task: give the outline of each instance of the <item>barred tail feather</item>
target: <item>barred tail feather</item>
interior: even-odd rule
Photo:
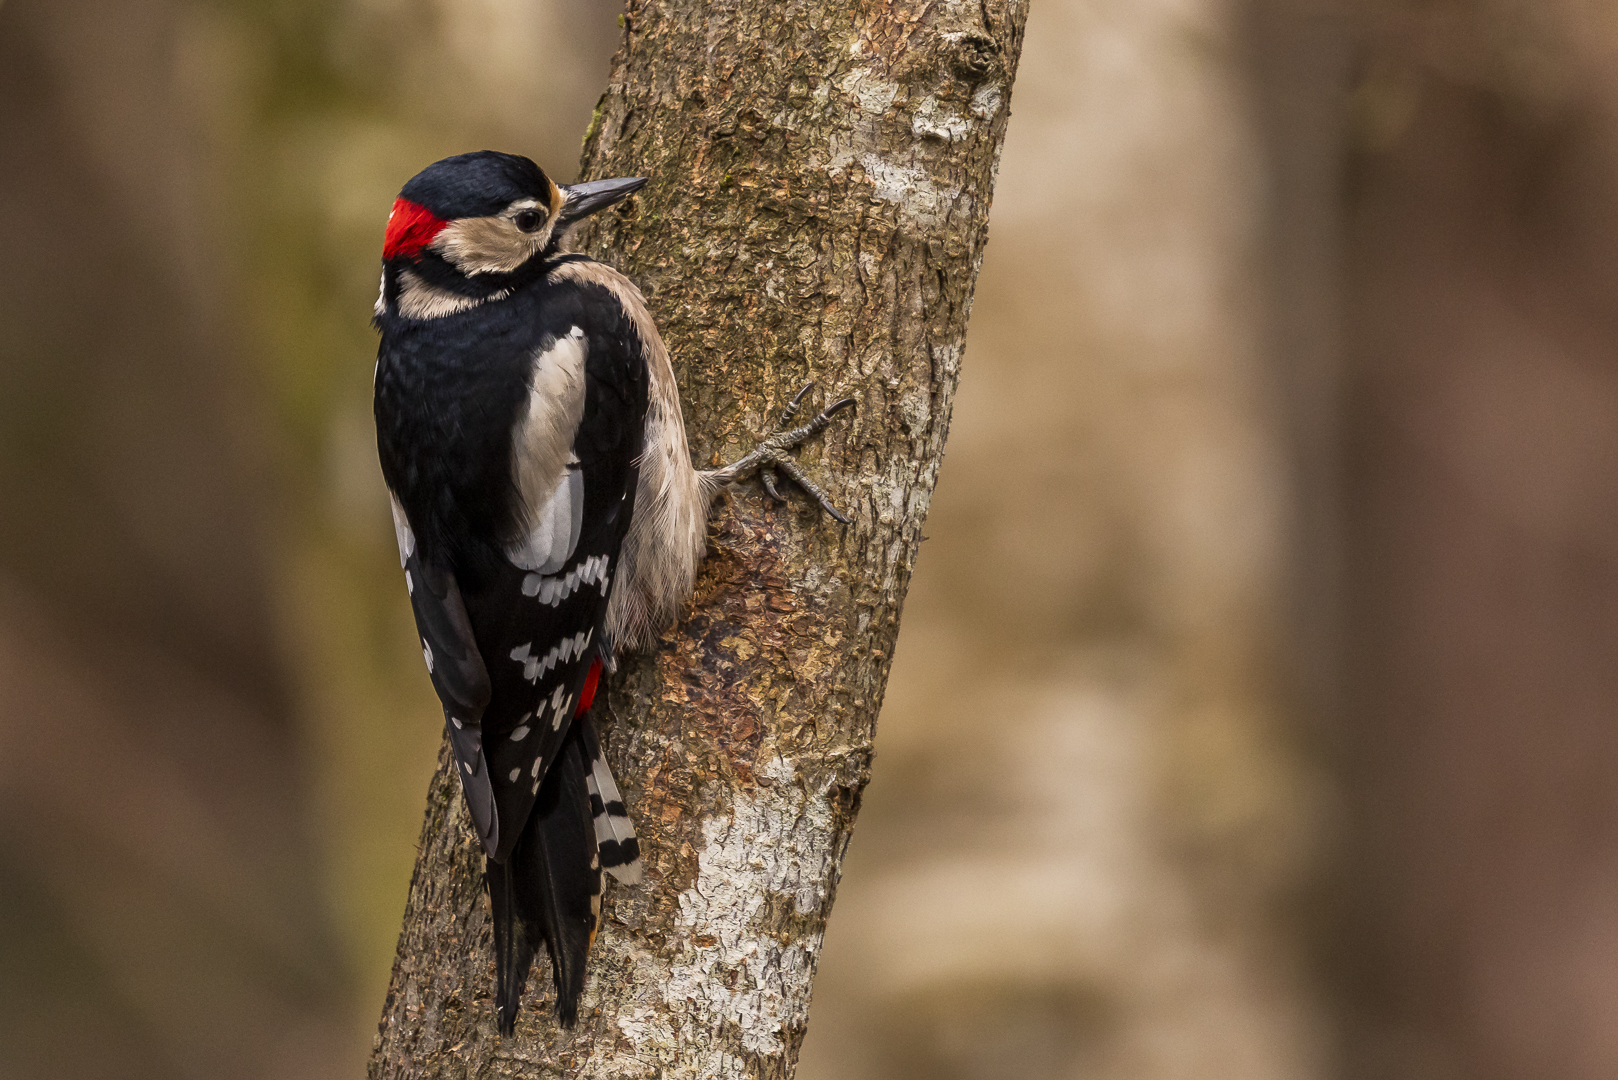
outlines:
[[[588,717],[580,717],[575,725],[583,729],[584,748],[590,759],[590,769],[586,779],[601,867],[623,884],[637,884],[643,879],[637,838],[619,789],[602,755],[594,725]]]

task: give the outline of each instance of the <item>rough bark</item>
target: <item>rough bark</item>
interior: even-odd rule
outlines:
[[[610,81],[585,143],[583,176],[649,175],[648,188],[582,243],[641,284],[674,355],[696,460],[713,465],[745,453],[796,389],[812,377],[825,398],[855,396],[860,409],[799,456],[854,521],[843,529],[802,501],[776,508],[753,489],[721,501],[692,609],[651,655],[628,659],[610,686],[609,753],[642,839],[648,877],[635,889],[610,884],[578,1029],[563,1032],[552,1019],[548,973],[536,968],[514,1039],[494,1034],[490,934],[480,851],[443,758],[429,794],[428,815],[370,1075],[374,1077],[791,1077],[805,1028],[813,975],[846,844],[871,763],[871,740],[905,595],[943,450],[1027,7],[1026,1],[844,3],[632,3]]]

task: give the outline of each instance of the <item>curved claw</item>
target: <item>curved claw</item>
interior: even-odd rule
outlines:
[[[805,384],[784,409],[780,421],[779,428],[785,428],[796,414],[803,400],[816,383],[812,380]]]
[[[820,415],[829,418],[845,408],[853,407],[857,404],[857,400],[851,396],[837,401],[823,409]]]
[[[855,405],[855,398],[845,398],[825,408],[805,425],[792,434],[797,442],[818,434],[826,428],[837,412]]]
[[[801,489],[815,499],[823,510],[842,524],[846,525],[851,523],[850,519],[837,510],[827,494],[811,480],[791,460],[781,460],[778,467]]]
[[[767,466],[759,470],[760,480],[767,494],[774,502],[783,504],[787,501],[779,491],[776,485],[776,479],[774,469]]]

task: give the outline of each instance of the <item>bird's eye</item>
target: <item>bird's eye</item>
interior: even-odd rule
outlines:
[[[529,233],[538,229],[545,219],[539,212],[530,209],[518,213],[514,218],[514,222],[521,232]]]

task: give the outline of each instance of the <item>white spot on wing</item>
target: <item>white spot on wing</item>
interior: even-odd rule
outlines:
[[[584,586],[600,583],[601,594],[605,597],[608,587],[610,558],[604,554],[589,557],[562,576],[526,575],[522,585],[523,593],[549,606],[556,607]]]
[[[530,729],[526,724],[513,730],[509,737],[512,742],[520,741],[525,738],[529,734]]]
[[[432,651],[427,641],[423,637],[422,642],[424,659],[428,670],[431,675],[434,665],[434,659]]]
[[[521,768],[515,768],[510,771],[508,781],[515,783],[521,774]]]
[[[582,656],[586,643],[593,634],[593,628],[588,631],[582,631],[570,637],[564,637],[543,656],[531,655],[529,645],[513,651],[511,658],[524,663],[524,677],[531,682],[536,681],[545,674],[570,661]],[[561,686],[556,691],[557,696],[561,693]],[[553,696],[553,707],[558,699]]]

